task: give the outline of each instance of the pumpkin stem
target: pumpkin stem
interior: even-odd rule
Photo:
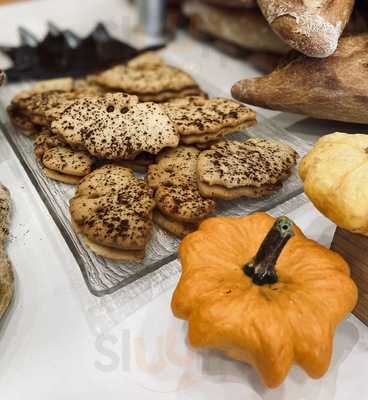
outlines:
[[[255,257],[248,263],[244,266],[243,270],[246,275],[252,278],[253,282],[258,285],[272,284],[277,282],[278,278],[275,269],[276,262],[281,252],[290,238],[294,236],[293,227],[293,223],[289,218],[282,216],[277,219],[262,243]]]

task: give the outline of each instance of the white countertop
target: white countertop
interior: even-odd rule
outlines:
[[[88,292],[76,263],[57,228],[10,148],[0,134],[0,180],[11,190],[14,209],[9,250],[16,277],[16,296],[10,311],[0,326],[0,395],[2,400],[97,399],[220,399],[227,397],[232,399],[323,400],[363,399],[368,398],[366,375],[368,367],[368,329],[353,316],[338,327],[333,362],[329,372],[323,379],[316,381],[309,379],[300,369],[294,368],[285,384],[276,390],[265,390],[250,367],[226,359],[214,353],[202,353],[191,350],[185,342],[186,324],[174,318],[170,310],[170,300],[178,269],[177,261],[169,265],[174,273],[167,291],[162,288],[155,293],[153,285],[147,290],[145,302],[136,312],[110,329],[97,334],[91,325],[88,304],[93,304],[94,312],[98,311],[98,302]],[[33,2],[33,7],[27,4],[0,7],[0,42],[16,43],[16,26],[22,24],[41,34],[45,30],[44,20],[55,20],[62,27],[69,27],[86,34],[98,19],[105,21],[114,32],[127,35],[134,19],[123,0],[94,0],[82,2],[49,0]],[[251,67],[239,61],[231,60],[206,47],[188,48],[188,68],[201,69],[222,91],[229,91],[230,85],[239,78],[256,74]],[[335,227],[315,210],[309,202],[289,214],[308,236],[328,246],[332,238]],[[310,141],[319,134],[318,121],[305,122],[302,117],[265,112],[285,127],[297,126]],[[321,123],[321,132],[334,131],[334,124]],[[310,126],[315,127],[311,135]]]

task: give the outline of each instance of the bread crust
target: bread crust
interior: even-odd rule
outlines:
[[[340,37],[349,19],[353,9],[354,0],[258,0],[258,3],[266,19],[269,23],[274,31],[287,43],[295,49],[308,56],[322,58],[330,56],[335,51]]]
[[[368,46],[368,34],[341,37],[336,53],[326,59],[313,59],[295,52],[283,59],[278,68],[268,75],[260,78],[242,80],[233,86],[232,93],[235,98],[246,103],[270,109],[303,114],[316,118],[366,124],[368,123],[368,115],[366,111],[368,100],[368,83],[367,79],[368,73],[368,54],[366,50]]]
[[[262,14],[259,9],[231,9],[221,8],[195,0],[185,1],[183,9],[186,16],[190,18],[190,25],[193,32],[198,33],[206,34],[218,39],[224,40],[228,43],[235,44],[243,49],[269,52],[279,54],[285,54],[291,49],[287,44],[274,33]]]

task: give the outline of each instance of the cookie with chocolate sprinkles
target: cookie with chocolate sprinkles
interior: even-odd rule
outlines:
[[[78,176],[69,175],[58,172],[47,168],[46,167],[42,167],[42,171],[45,176],[50,179],[58,182],[70,185],[75,185],[79,184],[82,179],[82,177]]]
[[[57,135],[63,138],[72,148],[81,149],[87,148],[85,142],[90,136],[103,135],[104,130],[108,131],[114,128],[114,121],[120,120],[121,116],[128,111],[129,107],[137,104],[139,100],[136,96],[132,96],[122,93],[116,93],[100,96],[89,96],[76,99],[67,107],[51,125],[51,130]],[[119,131],[114,132],[119,136]],[[93,137],[90,141],[93,143]]]
[[[38,134],[41,128],[39,125],[33,123],[28,116],[23,113],[20,109],[13,105],[9,105],[7,108],[7,111],[10,121],[14,127],[18,129],[23,135],[28,136],[32,136]]]
[[[156,206],[160,213],[170,221],[174,221],[182,223],[181,227],[184,229],[184,224],[193,228],[211,212],[215,210],[217,204],[212,200],[206,199],[200,194],[197,184],[196,170],[197,162],[200,152],[196,147],[180,146],[178,148],[163,151],[157,158],[157,164],[151,165],[148,170],[147,181],[150,187],[155,190],[155,196]],[[177,234],[176,229],[169,232]],[[163,226],[166,230],[168,226]]]
[[[76,95],[72,92],[61,92],[57,91],[37,92],[31,91],[25,91],[20,93],[13,98],[11,105],[22,112],[23,115],[27,116],[32,123],[43,126],[49,126],[51,121],[50,116],[56,110],[63,110],[68,101],[75,99]]]
[[[43,128],[39,135],[35,138],[34,143],[34,152],[35,156],[38,161],[41,161],[44,154],[47,150],[55,147],[62,146],[66,146],[65,142],[60,138],[55,135],[49,130],[47,128]]]
[[[94,161],[89,155],[83,152],[75,151],[67,147],[58,146],[46,150],[43,155],[42,159],[42,163],[45,167],[49,169],[66,175],[70,175],[74,176],[83,177],[87,175],[91,172]]]
[[[135,177],[132,171],[119,165],[109,164],[94,171],[83,179],[77,188],[76,195],[70,202],[70,212],[75,229],[87,239],[86,245],[98,254],[111,259],[128,260],[141,260],[144,256],[144,250],[151,236],[153,226],[152,219],[152,211],[155,205],[153,197],[153,192],[144,181]]]
[[[71,149],[62,139],[56,136],[46,129],[44,129],[40,135],[34,140],[34,153],[36,158],[41,164],[43,173],[49,178],[67,184],[78,184],[81,178],[89,174],[92,170],[95,161],[91,156],[84,152]]]
[[[62,117],[52,124],[52,130],[63,137],[73,147],[84,148],[92,155],[99,159],[118,161],[123,160],[133,160],[142,152],[157,154],[165,147],[176,147],[180,141],[175,127],[160,105],[153,103],[138,103],[137,97],[117,93],[107,95],[100,98],[87,98],[82,101],[77,102],[66,110]]]
[[[109,92],[106,88],[102,87],[102,86],[90,81],[87,79],[79,79],[74,82],[74,91],[78,97],[89,96],[98,96],[103,95]]]
[[[298,153],[288,145],[261,138],[253,138],[244,142],[232,141],[224,141],[201,153],[198,159],[197,167],[198,185],[200,193],[204,196],[209,198],[232,199],[242,197],[257,198],[269,195],[280,189],[284,180],[290,175],[292,167],[296,164]]]
[[[32,86],[32,92],[36,93],[51,92],[49,91],[58,92],[69,92],[73,91],[74,87],[74,82],[73,78],[69,77],[65,77],[61,78],[58,78],[46,80],[39,81]]]
[[[165,64],[165,62],[159,54],[158,52],[153,51],[149,51],[137,56],[129,61],[126,65],[130,68],[141,69],[154,69],[155,67],[159,67],[164,64]]]
[[[129,168],[136,172],[141,173],[147,173],[148,169],[149,166],[155,163],[155,156],[151,154],[143,152],[143,153],[139,154],[134,160],[123,160],[119,162],[119,165]]]
[[[233,133],[252,126],[256,124],[256,114],[248,107],[230,99],[222,98],[216,98],[208,99],[201,97],[187,97],[189,98],[179,99],[164,104],[164,107],[170,118],[174,122],[181,137],[181,142],[188,144],[205,143],[215,141],[228,134]]]
[[[200,89],[198,85],[190,75],[179,69],[162,63],[149,61],[140,59],[142,60],[132,60],[129,65],[118,65],[97,75],[93,75],[88,79],[98,84],[113,90],[120,90],[127,93],[137,95],[141,101],[150,101],[161,102],[169,99],[181,97],[192,94],[199,93]]]
[[[154,223],[164,230],[180,238],[183,238],[190,233],[194,231],[198,228],[198,224],[189,223],[181,222],[177,221],[162,213],[157,209],[153,213],[153,219]]]

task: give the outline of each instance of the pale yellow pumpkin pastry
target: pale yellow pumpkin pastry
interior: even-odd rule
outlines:
[[[322,137],[301,162],[299,172],[301,178],[304,182],[304,189],[306,194],[316,207],[326,216],[342,228],[353,232],[368,235],[368,135],[358,134],[335,133]]]

